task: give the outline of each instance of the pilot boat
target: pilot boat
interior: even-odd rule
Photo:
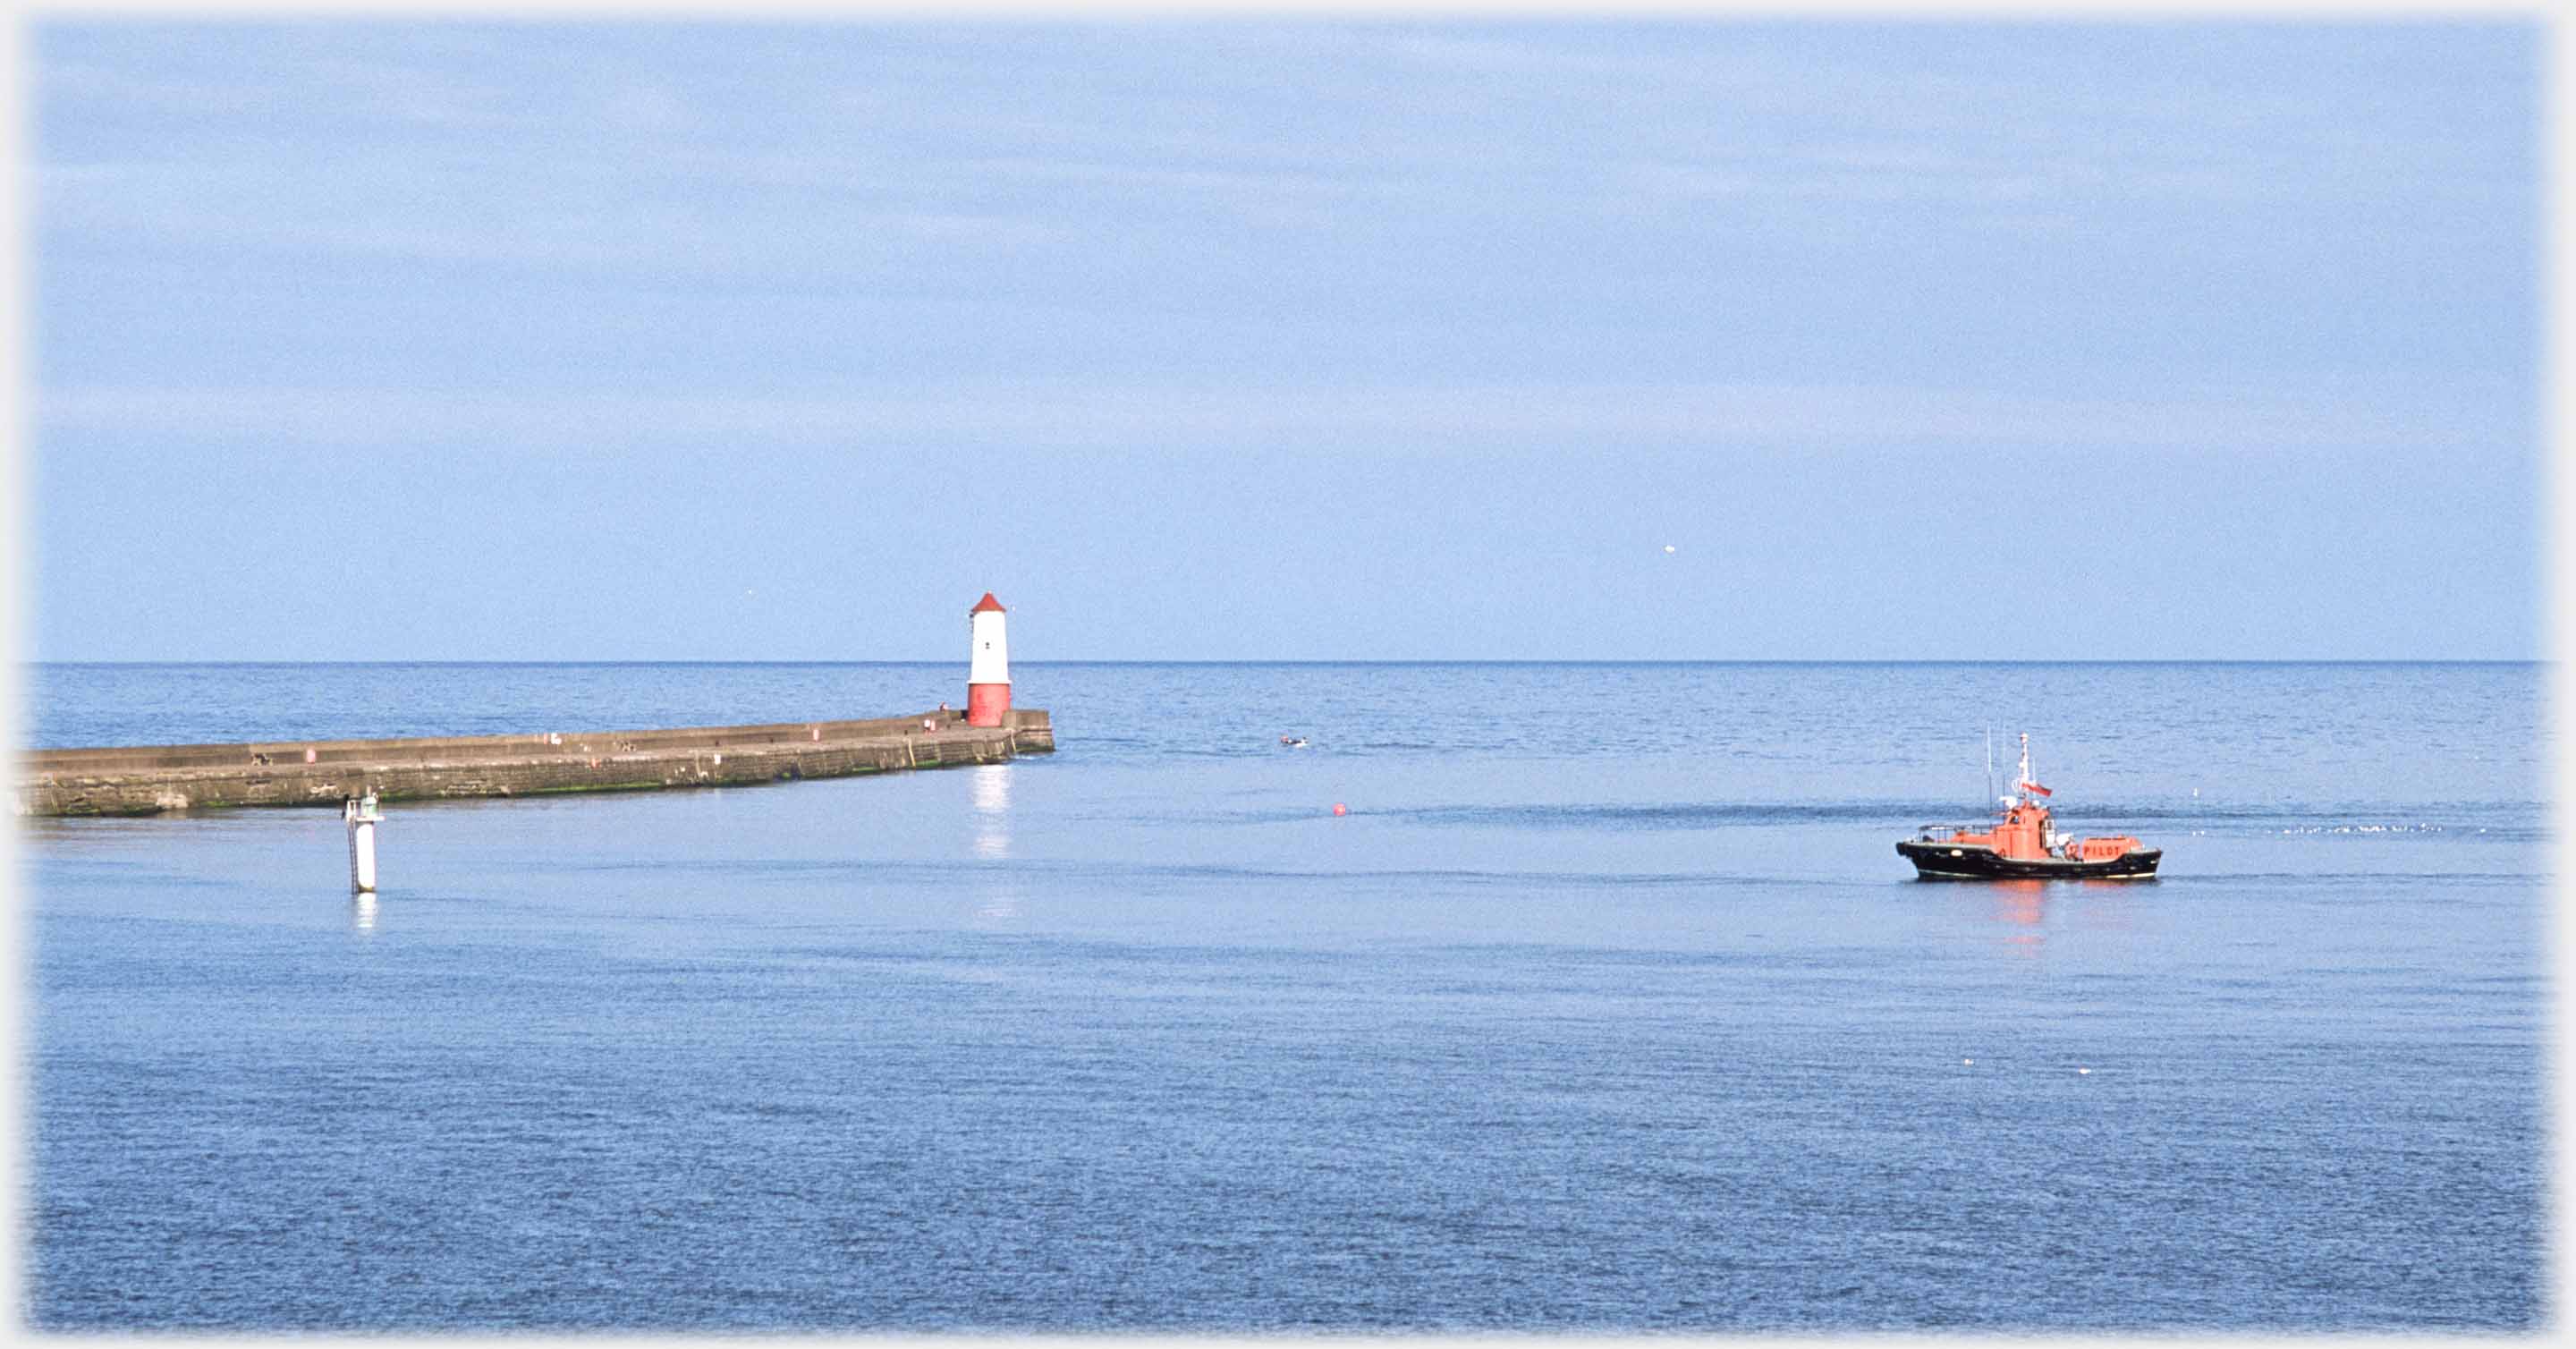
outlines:
[[[2054,794],[2032,778],[2027,732],[2020,735],[2021,757],[2013,794],[2002,797],[1998,821],[1982,831],[1963,826],[1925,825],[1914,839],[1898,841],[1896,851],[1915,864],[1920,879],[2153,879],[2162,850],[2145,848],[2139,839],[2128,835],[2077,838],[2058,834],[2049,808],[2041,800]]]

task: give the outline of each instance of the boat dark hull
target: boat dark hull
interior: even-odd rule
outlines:
[[[2136,849],[2104,861],[2082,862],[2054,858],[2029,860],[2005,858],[1989,847],[1908,840],[1896,843],[1897,851],[1917,867],[1919,880],[2064,879],[2153,879],[2161,857],[2161,849]]]

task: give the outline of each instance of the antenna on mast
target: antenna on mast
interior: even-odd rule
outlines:
[[[1986,779],[1988,788],[1987,799],[1990,804],[1996,799],[1994,784],[1994,761],[1992,729],[1990,724],[1986,731]]]

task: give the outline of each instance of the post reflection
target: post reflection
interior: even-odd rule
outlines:
[[[1005,883],[984,888],[979,895],[974,914],[977,926],[1007,926],[1021,916],[1020,897],[1015,886]]]
[[[968,770],[972,775],[972,803],[976,816],[976,830],[973,842],[974,851],[980,857],[991,859],[1008,858],[1011,847],[1009,820],[1011,774],[1008,765],[990,764]]]
[[[377,895],[368,891],[354,894],[351,901],[351,917],[353,930],[362,933],[372,932],[376,926],[378,907]]]

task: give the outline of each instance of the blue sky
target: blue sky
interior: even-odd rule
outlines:
[[[966,607],[989,588],[1010,604],[1020,659],[1784,659],[2537,658],[2542,651],[2540,30],[2532,23],[1368,22],[689,24],[52,21],[31,30],[29,654],[40,659],[963,659]]]

